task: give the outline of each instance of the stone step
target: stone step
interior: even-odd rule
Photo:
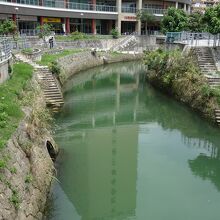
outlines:
[[[53,93],[51,94],[57,93],[61,94],[61,92],[57,89],[55,90],[48,90],[46,91],[44,90],[45,95],[46,94],[50,94]]]
[[[46,103],[50,103],[51,105],[54,104],[54,105],[58,104],[62,104],[65,102],[61,99],[46,99]]]
[[[45,96],[50,97],[54,96],[55,98],[55,96],[58,97],[62,97],[62,94],[58,92],[54,93],[44,93]]]
[[[210,82],[220,82],[220,78],[212,78],[214,79],[210,78],[208,78],[206,79]]]
[[[52,97],[54,98],[46,98],[46,101],[52,103],[63,103],[64,102],[63,99],[59,98],[60,99],[56,98]]]
[[[45,89],[44,88],[44,92],[50,92],[59,91],[60,93],[60,91],[57,87],[55,88],[47,89],[49,88]]]
[[[54,100],[59,101],[63,101],[63,97],[59,95],[60,96],[55,95],[51,96],[48,96],[44,95],[44,97],[48,100]]]
[[[49,85],[45,87],[45,89],[52,90],[60,91],[58,90],[60,89],[56,86],[51,86]]]

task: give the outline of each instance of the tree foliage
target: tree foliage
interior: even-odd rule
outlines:
[[[6,20],[1,23],[0,24],[0,35],[5,35],[12,34],[14,35],[17,31],[17,27],[14,21],[10,20]]]
[[[177,9],[173,7],[169,7],[166,14],[163,18],[161,22],[161,26],[162,30],[163,33],[170,32],[179,32],[183,31],[187,29],[188,19],[188,17],[184,10],[180,9]]]
[[[155,20],[155,16],[149,13],[145,10],[138,10],[136,14],[137,19],[145,23],[145,31],[147,31],[147,27],[148,23],[156,21]]]
[[[155,19],[154,15],[151,14],[144,10],[138,10],[136,14],[138,20],[140,20],[144,22],[153,22]]]
[[[192,32],[204,32],[205,30],[205,25],[203,21],[203,14],[200,12],[195,12],[191,14],[188,17],[188,21],[187,30],[191,31]]]
[[[45,25],[41,25],[37,26],[37,30],[39,30],[39,35],[38,33],[39,38],[42,38],[45,42],[46,38],[46,37],[51,35],[52,27],[50,24],[43,24]]]
[[[206,9],[203,19],[204,23],[205,23],[207,32],[214,34],[216,34],[220,33],[220,4],[217,5],[213,7],[210,7]]]

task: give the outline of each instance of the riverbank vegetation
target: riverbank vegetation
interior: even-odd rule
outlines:
[[[196,110],[200,112],[206,117],[214,120],[214,110],[219,109],[220,103],[220,88],[217,87],[215,88],[209,86],[204,75],[200,71],[196,63],[192,54],[187,55],[189,56],[184,57],[179,50],[171,51],[164,51],[158,48],[158,50],[151,52],[146,53],[144,60],[145,63],[148,67],[147,78],[151,84],[172,96]]]
[[[22,102],[21,102],[23,91],[28,85],[28,83],[32,76],[33,70],[33,69],[30,65],[22,63],[18,63],[13,66],[13,74],[10,80],[1,85],[0,86],[0,149],[2,149],[5,145],[8,140],[16,129],[20,121],[23,116],[23,113],[21,108]],[[1,160],[0,161],[0,168],[4,166],[5,162]]]

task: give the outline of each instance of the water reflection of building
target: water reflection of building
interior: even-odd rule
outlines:
[[[123,73],[119,74],[113,73],[109,70],[109,77],[113,80],[111,86],[105,87],[105,92],[99,90],[99,86],[98,81],[103,78],[101,74],[97,75],[100,79],[90,81],[91,86],[84,85],[89,87],[84,95],[81,91],[78,93],[84,96],[78,97],[75,93],[75,101],[71,104],[67,102],[67,111],[70,112],[74,103],[75,113],[80,120],[76,122],[68,123],[65,130],[62,128],[63,133],[59,133],[58,138],[65,139],[65,162],[60,173],[60,179],[63,189],[75,207],[82,220],[87,220],[124,219],[134,215],[136,207],[136,190],[137,168],[138,125],[135,123],[129,124],[135,120],[135,111],[138,105],[138,94],[133,91],[138,89],[139,82],[139,75],[130,75],[129,80],[127,80]],[[125,108],[129,107],[128,111],[129,115],[122,116]],[[103,105],[110,96],[111,98],[106,109]],[[130,97],[128,103],[124,103],[124,95]],[[75,133],[72,129],[73,125],[78,128]],[[62,176],[65,176],[65,181],[62,183]],[[92,93],[93,88],[96,88],[95,93]],[[110,82],[103,82],[105,86]]]
[[[66,180],[63,184],[63,188],[66,193],[75,206],[78,213],[84,219],[111,219],[111,217],[116,216],[120,219],[123,219],[134,214],[136,206],[136,189],[137,167],[137,154],[138,132],[138,125],[132,125],[130,126],[121,126],[92,129],[86,130],[84,135],[74,139],[74,149],[71,140],[65,142],[68,144],[65,147],[67,151],[66,153],[68,158],[66,158],[65,167],[62,168],[61,179],[64,174]]]

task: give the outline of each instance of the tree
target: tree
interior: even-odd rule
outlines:
[[[17,27],[14,21],[8,20],[3,21],[0,25],[0,35],[6,35],[10,34],[15,35],[17,32]]]
[[[205,30],[205,25],[203,21],[203,15],[204,17],[203,13],[199,12],[197,12],[190,14],[188,17],[188,22],[187,29],[192,32],[204,32]]]
[[[115,28],[114,28],[111,30],[111,34],[114,39],[117,39],[119,37],[119,33],[117,29]]]
[[[216,34],[220,33],[220,4],[217,5],[212,7],[208,7],[205,11],[205,13],[203,18],[204,24],[205,22],[207,32],[211,33],[212,34]]]
[[[161,28],[163,33],[170,32],[180,32],[188,29],[187,28],[188,19],[187,15],[184,10],[180,9],[177,9],[173,7],[169,7],[171,8],[168,8],[167,12],[163,18],[161,22]]]
[[[153,15],[149,13],[145,10],[138,10],[136,14],[137,19],[140,20],[140,21],[145,23],[145,30],[147,35],[147,27],[149,22],[151,22],[155,21],[155,19],[154,15]]]
[[[43,24],[45,25],[41,25],[37,26],[37,31],[38,29],[39,33],[38,35],[40,39],[41,37],[46,45],[46,37],[51,35],[52,27],[52,26],[48,24]]]

